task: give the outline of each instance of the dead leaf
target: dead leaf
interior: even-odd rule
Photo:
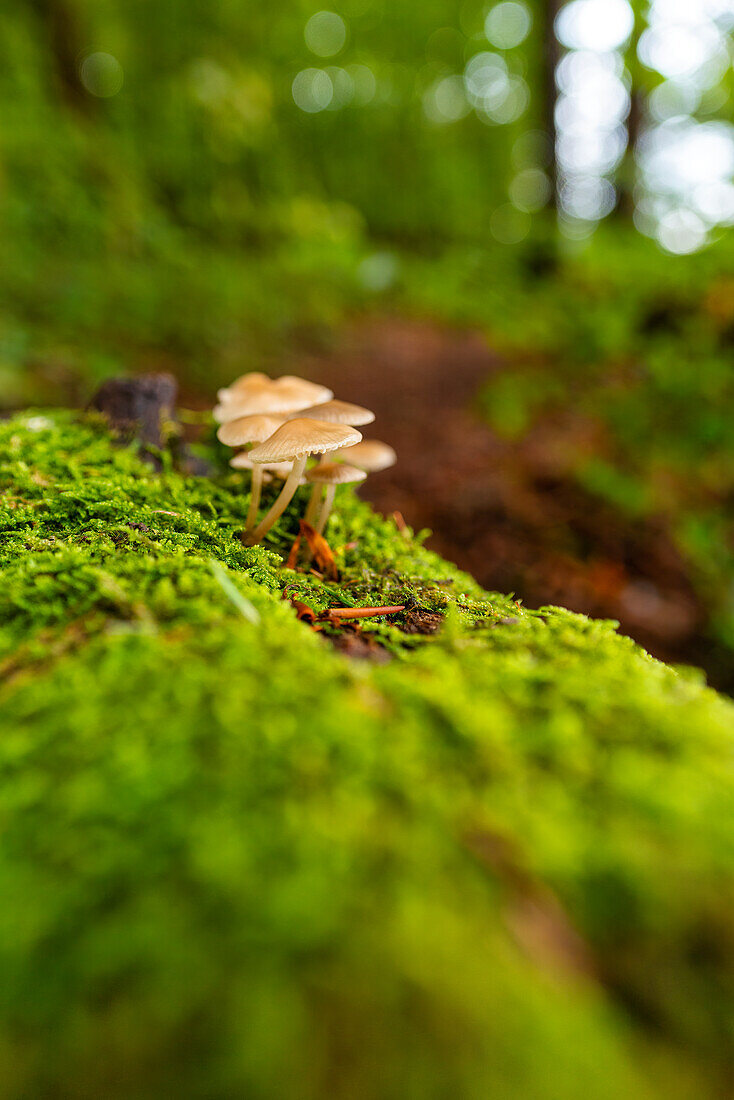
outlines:
[[[312,555],[320,571],[332,580],[338,579],[336,563],[331,549],[325,539],[309,524],[301,519],[300,524],[300,536],[305,537]]]
[[[290,569],[295,570],[297,565],[298,556],[300,548],[302,535],[299,533],[292,546],[285,566]]]

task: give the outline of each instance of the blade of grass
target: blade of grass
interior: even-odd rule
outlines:
[[[222,588],[227,597],[247,620],[256,625],[261,621],[259,613],[252,603],[237,589],[224,568],[218,561],[210,558],[210,568],[213,575]]]

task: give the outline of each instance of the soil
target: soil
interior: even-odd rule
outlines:
[[[663,660],[701,665],[718,686],[731,688],[705,635],[705,612],[692,587],[685,564],[663,523],[633,521],[584,491],[574,480],[571,468],[580,455],[600,450],[599,428],[570,413],[543,420],[518,443],[498,438],[473,407],[478,391],[488,375],[504,365],[479,332],[451,330],[422,322],[387,319],[357,324],[346,331],[331,352],[302,354],[284,369],[330,385],[340,397],[366,405],[376,413],[376,425],[365,430],[365,437],[378,437],[396,447],[398,466],[368,478],[360,493],[384,513],[396,513],[415,529],[431,528],[430,546],[473,574],[488,589],[514,593],[529,607],[555,603],[590,615],[620,620],[621,629]]]

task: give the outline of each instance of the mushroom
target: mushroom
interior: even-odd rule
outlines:
[[[387,444],[377,440],[364,440],[345,451],[339,450],[332,456],[335,461],[342,461],[346,459],[352,464],[368,472],[377,472],[393,466],[397,460],[397,455],[393,448]]]
[[[315,404],[320,400],[327,401],[334,395],[327,388],[288,375],[275,380],[258,374],[256,378],[251,375],[242,376],[246,379],[253,379],[245,385],[241,385],[238,390],[219,391],[220,400],[213,410],[214,419],[219,423],[224,423],[237,418],[258,414],[294,413],[307,404]]]
[[[344,463],[319,464],[306,473],[306,479],[314,484],[314,488],[305,517],[305,521],[312,524],[317,532],[322,533],[331,511],[333,504],[337,485],[364,481],[367,475],[365,471]],[[319,497],[322,486],[325,488],[322,507],[317,522],[313,524]]]
[[[270,378],[252,385],[247,391],[232,395],[215,406],[213,413],[214,418],[220,425],[245,416],[260,415],[286,414],[292,412],[299,406],[293,395],[277,390]]]
[[[358,405],[334,399],[328,401],[321,405],[316,405],[298,412],[294,416],[317,419],[332,423],[345,424],[355,427],[360,427],[374,421],[375,415],[372,411]],[[328,461],[325,454],[320,456],[320,463],[323,464]]]
[[[297,418],[281,425],[271,437],[255,446],[249,453],[250,460],[257,463],[292,461],[292,468],[280,494],[267,514],[250,536],[249,544],[258,543],[282,514],[292,498],[304,473],[307,459],[310,454],[328,452],[352,446],[361,440],[361,433],[354,428],[305,418]]]
[[[224,423],[218,428],[217,437],[225,446],[236,447],[261,442],[269,438],[283,422],[282,418],[263,415],[244,416]],[[259,508],[264,471],[262,465],[256,464],[252,468],[252,476],[250,502],[245,525],[245,531],[254,526]]]

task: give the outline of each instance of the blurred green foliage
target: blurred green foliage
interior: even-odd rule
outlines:
[[[528,274],[545,250],[532,243],[515,255],[515,265],[498,284],[480,256],[472,267],[462,259],[453,268],[453,283],[444,270],[440,286],[418,279],[425,308],[438,311],[440,304],[461,297],[474,318],[482,318],[490,339],[505,350],[508,366],[488,381],[479,400],[491,424],[500,434],[522,436],[541,416],[561,410],[597,427],[595,453],[580,447],[570,471],[584,486],[632,517],[655,517],[673,532],[708,612],[711,637],[725,649],[718,661],[728,665],[734,641],[734,350],[734,248],[728,236],[700,254],[683,258],[664,257],[648,242],[615,226],[600,231],[590,250],[552,260],[551,271],[539,281]]]
[[[359,269],[378,240],[433,253],[444,241],[487,239],[490,212],[506,191],[510,145],[518,126],[488,128],[474,114],[447,127],[430,122],[422,108],[422,94],[440,77],[457,69],[483,21],[483,6],[435,0],[424,3],[351,0],[342,7],[348,39],[335,58],[317,58],[306,45],[303,29],[316,8],[300,1],[247,7],[221,0],[203,5],[167,1],[9,0],[0,47],[0,91],[5,107],[0,125],[0,215],[6,259],[0,278],[0,312],[6,380],[2,403],[15,403],[51,389],[61,394],[75,380],[86,389],[97,376],[162,351],[190,378],[211,377],[212,358],[223,362],[221,378],[251,352],[272,348],[295,332],[326,330],[344,310],[391,283],[390,263]],[[341,109],[310,113],[295,107],[291,87],[296,74],[315,65],[337,65],[354,75],[354,99]],[[105,84],[105,70],[84,84],[85,64],[99,55],[111,56],[113,85]],[[527,49],[509,61],[520,72],[528,65]]]

